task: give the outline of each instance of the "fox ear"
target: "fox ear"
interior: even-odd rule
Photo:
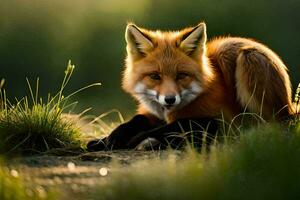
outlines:
[[[188,31],[183,34],[180,40],[180,42],[179,47],[188,55],[194,55],[198,53],[204,52],[205,48],[206,38],[207,40],[206,31],[206,24],[204,23],[200,23],[195,27]]]
[[[141,57],[144,56],[154,48],[154,46],[149,35],[142,30],[137,27],[136,25],[132,24],[128,24],[126,28],[125,38],[127,43],[127,51],[137,57]]]

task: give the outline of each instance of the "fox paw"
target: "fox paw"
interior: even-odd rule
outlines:
[[[89,152],[100,151],[107,149],[107,146],[104,139],[101,139],[97,140],[93,140],[89,141],[87,145],[87,149]]]

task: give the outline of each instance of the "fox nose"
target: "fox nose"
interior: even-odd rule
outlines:
[[[176,97],[171,95],[170,96],[166,96],[165,98],[165,102],[169,105],[173,105],[175,103],[176,99]]]

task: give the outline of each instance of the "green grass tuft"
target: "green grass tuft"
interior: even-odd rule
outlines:
[[[30,92],[30,97],[26,96],[22,99],[13,104],[7,99],[5,90],[1,89],[1,98],[2,96],[0,115],[0,153],[20,153],[24,154],[29,153],[35,153],[44,152],[53,148],[74,147],[80,147],[81,143],[81,133],[73,121],[64,116],[64,112],[70,111],[76,103],[69,103],[70,97],[79,92],[85,89],[100,84],[93,84],[83,88],[65,97],[64,97],[63,92],[71,77],[75,66],[70,63],[69,61],[61,87],[58,93],[54,96],[48,95],[48,99],[44,103],[43,99],[38,97],[39,87],[39,79],[37,79],[35,92],[27,78],[28,87]]]

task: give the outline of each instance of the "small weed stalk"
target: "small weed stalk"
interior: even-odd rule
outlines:
[[[299,83],[297,88],[296,91],[294,101],[295,108],[297,117],[299,118],[299,113],[300,115],[299,111],[300,113],[300,83]]]
[[[73,122],[63,117],[63,113],[71,110],[77,102],[69,103],[70,97],[87,88],[99,85],[99,83],[91,84],[76,91],[65,97],[64,97],[63,92],[71,77],[75,66],[69,61],[62,84],[59,91],[56,95],[52,96],[49,94],[46,102],[41,98],[39,96],[39,79],[37,79],[35,89],[34,91],[28,79],[26,78],[30,94],[30,97],[25,96],[21,100],[17,100],[15,104],[13,104],[7,99],[5,90],[1,88],[0,90],[1,100],[0,123],[0,153],[17,153],[28,154],[43,152],[53,148],[76,147],[80,147],[81,143],[80,140],[81,134]]]

